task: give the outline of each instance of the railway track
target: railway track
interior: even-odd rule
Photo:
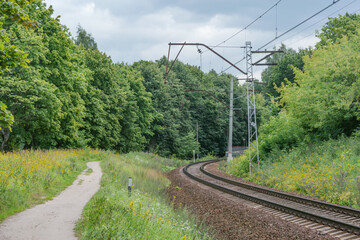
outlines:
[[[221,158],[216,160],[205,161],[190,164],[183,168],[184,174],[196,181],[221,191],[246,200],[253,202],[262,206],[268,212],[277,215],[286,220],[291,221],[300,225],[307,225],[314,229],[321,229],[320,234],[330,234],[341,239],[360,239],[360,210],[328,203],[288,194],[274,190],[245,183],[236,181],[216,175],[206,170],[206,166],[222,160]]]

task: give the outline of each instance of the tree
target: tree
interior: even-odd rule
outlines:
[[[303,70],[298,69],[294,69],[295,75],[295,79],[294,83],[283,84],[279,87],[281,111],[278,117],[273,118],[260,129],[260,137],[266,140],[261,142],[262,149],[266,149],[266,145],[276,146],[280,149],[288,149],[304,141],[311,141],[326,140],[330,138],[335,138],[343,134],[349,135],[360,126],[360,61],[360,57],[357,53],[359,49],[360,41],[360,36],[354,36],[349,40],[346,36],[337,42],[315,50],[311,56],[306,56],[303,58],[304,64]],[[294,136],[290,138],[284,136]]]
[[[10,111],[7,110],[7,106],[4,103],[0,102],[0,130],[2,130],[4,128],[9,128],[11,131],[11,128],[14,122],[14,118]]]
[[[359,83],[360,79],[359,64],[359,56],[356,52],[360,42],[360,36],[355,36],[348,40],[346,37],[339,41],[339,44],[332,44],[323,49],[321,48],[316,50],[311,57],[304,57],[305,66],[303,72],[295,68],[296,83],[287,86],[283,86],[280,90],[282,98],[281,102],[288,110],[292,115],[302,120],[307,129],[314,132],[322,138],[335,137],[343,133],[349,135],[359,124],[359,116],[358,112],[359,108]]]
[[[47,82],[45,73],[46,69],[43,63],[47,61],[46,57],[47,49],[43,43],[42,36],[39,36],[34,29],[27,29],[21,25],[15,23],[9,26],[7,30],[12,39],[12,43],[20,47],[25,51],[30,53],[28,57],[30,62],[27,68],[19,66],[15,67],[13,71],[4,73],[0,78],[0,84],[2,87],[0,91],[0,99],[7,103],[9,109],[14,115],[16,119],[16,123],[14,124],[12,137],[8,138],[10,148],[38,147],[47,148],[56,146],[54,139],[60,132],[61,108],[61,102],[56,95],[57,87]]]
[[[29,63],[27,69],[16,65],[12,71],[4,72],[0,79],[1,84],[0,97],[14,115],[16,120],[13,129],[13,134],[9,139],[9,148],[29,148],[75,147],[84,146],[83,140],[81,136],[80,127],[83,121],[83,115],[84,105],[81,96],[85,91],[87,82],[86,77],[87,73],[82,64],[83,59],[78,48],[71,40],[61,24],[50,16],[53,12],[52,8],[47,9],[42,1],[36,1],[26,7],[26,13],[41,24],[35,29],[28,28],[13,21],[7,22],[6,27],[7,34],[11,37],[11,44],[16,45],[28,53]]]
[[[323,27],[320,34],[319,32],[317,35],[320,39],[316,46],[318,48],[334,43],[338,43],[344,36],[351,38],[359,35],[360,23],[360,15],[356,14],[352,14],[346,13],[344,16],[340,15],[335,18],[329,18],[329,20]]]
[[[180,145],[178,147],[179,149],[177,155],[179,158],[186,159],[191,159],[193,156],[193,150],[196,154],[199,150],[199,145],[197,141],[196,143],[196,139],[195,137],[196,135],[194,131],[192,131],[187,134],[179,139],[178,140],[176,144]]]
[[[86,144],[83,140],[81,129],[84,123],[85,111],[85,104],[82,98],[86,91],[88,83],[87,77],[89,73],[85,66],[81,50],[74,44],[66,27],[61,25],[58,20],[51,17],[53,11],[52,7],[46,9],[46,5],[42,1],[36,0],[29,8],[29,12],[41,25],[36,29],[36,33],[40,35],[43,43],[47,50],[44,55],[46,62],[39,62],[40,66],[43,66],[41,73],[44,79],[49,83],[56,87],[55,93],[61,104],[61,109],[59,113],[60,117],[60,129],[57,133],[54,140],[56,146],[65,148],[74,147],[82,147]]]
[[[26,67],[28,62],[27,58],[27,54],[16,46],[10,43],[9,37],[6,31],[3,26],[5,21],[11,21],[16,22],[28,28],[30,27],[34,28],[39,24],[35,21],[32,21],[24,9],[33,1],[23,0],[2,0],[0,3],[0,66],[0,75],[4,70],[8,71],[12,68],[18,65]]]
[[[4,103],[0,102],[0,131],[2,134],[3,138],[2,143],[0,147],[0,152],[2,152],[6,143],[8,140],[9,134],[11,130],[11,128],[14,122],[14,118],[10,111],[7,110],[7,106]]]
[[[88,34],[85,29],[83,29],[79,24],[77,27],[77,35],[75,39],[75,44],[80,45],[86,49],[91,49],[96,50],[97,48],[97,44],[94,39],[89,32]]]
[[[266,84],[265,93],[275,97],[279,97],[279,93],[276,91],[276,87],[281,85],[282,83],[286,84],[289,82],[294,82],[295,75],[293,69],[294,68],[302,69],[304,65],[303,57],[311,54],[312,49],[300,49],[296,51],[290,48],[288,49],[285,45],[281,45],[280,50],[284,53],[278,53],[268,59],[267,63],[274,63],[278,64],[274,66],[270,66],[262,72],[262,81]]]

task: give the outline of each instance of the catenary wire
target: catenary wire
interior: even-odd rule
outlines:
[[[280,3],[283,0],[279,0],[272,6],[263,13],[258,17],[246,26],[229,37],[223,41],[219,43],[213,47],[211,48],[216,48],[220,46],[220,45],[225,43],[242,32],[248,28],[265,15]],[[202,52],[204,53],[210,50],[206,50]]]
[[[262,46],[257,49],[257,51],[265,47],[274,41],[290,32],[306,22],[316,16],[332,6],[340,1],[341,0],[333,0],[333,2],[329,5],[316,13],[299,23],[286,31],[273,39],[268,42]]]
[[[282,40],[282,42],[287,40],[301,33],[310,28],[327,19],[337,13],[341,11],[349,6],[354,3],[358,1],[359,0],[353,0],[353,1],[349,3],[343,7],[338,10],[337,10],[323,18],[314,23],[298,32]],[[314,34],[313,31],[311,34],[307,35],[304,37],[292,43],[291,45],[300,41]]]
[[[280,35],[276,37],[261,47],[256,50],[258,51],[262,48],[266,46],[272,42],[283,36],[296,28],[306,22],[319,14],[327,9],[340,1],[341,0],[334,0],[331,4],[319,11],[313,15],[309,17],[293,27],[288,30]],[[236,65],[243,61],[245,58],[244,56],[243,58],[236,62],[234,65]],[[222,71],[221,73],[223,73],[232,68],[232,66],[229,66],[229,67]],[[354,0],[356,1],[358,0]],[[350,5],[349,3],[348,5]]]

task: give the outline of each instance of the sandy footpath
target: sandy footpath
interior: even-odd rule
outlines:
[[[77,221],[81,216],[82,211],[85,205],[89,200],[98,190],[100,186],[100,181],[102,174],[99,162],[90,162],[86,165],[94,171],[91,173],[84,174],[79,175],[72,185],[66,189],[59,195],[52,200],[39,205],[34,206],[34,207],[7,218],[0,226],[0,239],[3,240],[76,240],[73,229]]]

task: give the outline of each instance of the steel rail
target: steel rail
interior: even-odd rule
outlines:
[[[345,231],[358,235],[360,235],[360,227],[353,224],[343,222],[336,219],[326,217],[317,215],[313,213],[299,210],[285,205],[273,202],[257,197],[248,195],[231,189],[205,180],[195,176],[188,172],[188,168],[194,165],[202,163],[208,164],[222,160],[223,159],[214,159],[216,160],[211,160],[194,163],[192,163],[184,167],[183,171],[185,175],[195,180],[208,186],[219,190],[226,193],[251,201],[259,204],[265,206],[285,212],[291,214],[319,223]]]

